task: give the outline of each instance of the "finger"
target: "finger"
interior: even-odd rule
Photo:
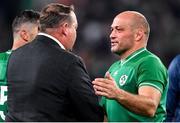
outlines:
[[[93,87],[94,91],[98,91],[96,90],[98,89],[94,88],[94,85]]]
[[[105,93],[109,92],[107,91],[109,90],[100,86],[94,85],[93,88],[97,91],[107,92]]]
[[[105,82],[97,81],[93,81],[93,83],[92,81],[93,85],[99,86],[103,88],[108,88],[109,85],[111,85]]]
[[[92,84],[96,85],[100,85],[104,83],[104,82],[96,80],[92,81]]]
[[[110,81],[113,81],[106,78],[97,78],[93,81],[98,82],[96,81],[103,83],[109,84],[113,82]]]
[[[109,75],[109,71],[108,70],[105,74],[105,78],[107,75],[108,73]]]
[[[96,83],[95,79],[93,82],[92,80],[92,84],[96,84]]]
[[[107,93],[99,91],[96,91],[95,94],[99,96],[103,96],[107,97],[109,95]]]
[[[107,79],[105,78],[97,78],[93,81],[105,81]]]
[[[105,77],[110,80],[114,80],[112,77],[109,72],[107,72]]]

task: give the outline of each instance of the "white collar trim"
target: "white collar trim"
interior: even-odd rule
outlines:
[[[131,56],[131,57],[126,60],[122,60],[121,65],[123,65],[130,60],[139,54],[145,51],[146,50],[148,49],[144,48],[142,49],[136,53]],[[136,51],[135,50],[135,52],[136,52]]]
[[[61,43],[59,40],[52,36],[46,33],[44,33],[40,32],[39,34],[38,32],[38,35],[42,35],[48,37],[53,40],[57,43],[58,43],[58,44],[61,48],[65,50],[65,48]]]

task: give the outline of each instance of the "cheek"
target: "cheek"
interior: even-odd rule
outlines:
[[[73,30],[72,28],[71,33],[74,37],[76,34],[76,30],[74,29]]]
[[[133,43],[133,39],[131,35],[125,34],[122,34],[118,35],[118,39],[117,39],[118,41],[119,42],[112,47],[113,48],[117,50],[119,50],[130,47]]]
[[[35,38],[37,34],[36,33],[32,33],[31,35],[30,33],[29,40],[30,41],[31,41]]]
[[[121,40],[125,43],[132,43],[134,39],[134,36],[131,34],[128,33],[123,35],[120,37],[120,41]]]
[[[123,34],[119,34],[118,38],[119,36],[119,39],[123,40],[127,40],[129,37],[129,35],[125,33],[121,33]]]
[[[76,40],[77,34],[76,29],[74,33],[75,36],[74,36]]]
[[[70,48],[71,49],[74,45],[76,38],[76,30],[73,29],[69,31],[69,38],[68,36],[69,43],[68,44]]]
[[[73,36],[72,38],[73,42],[73,46],[76,40],[76,35],[77,37],[76,31],[73,31]]]
[[[30,34],[30,40],[32,40],[37,36],[38,32],[38,30],[36,29],[34,30],[32,30]]]
[[[74,28],[71,32],[71,37],[73,41],[73,43],[76,39],[77,33],[76,35],[76,30]]]

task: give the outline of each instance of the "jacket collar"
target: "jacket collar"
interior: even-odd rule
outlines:
[[[59,40],[52,36],[46,33],[44,33],[40,32],[39,34],[38,32],[38,35],[42,35],[47,37],[51,39],[57,43],[61,48],[65,50],[65,48],[61,43]]]

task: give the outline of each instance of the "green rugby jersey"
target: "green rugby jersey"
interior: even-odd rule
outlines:
[[[168,79],[167,70],[162,63],[159,58],[144,48],[141,48],[130,55],[123,61],[118,61],[113,64],[108,71],[114,79],[119,88],[120,88],[130,93],[134,94],[138,94],[138,88],[142,86],[151,86],[159,90],[161,94],[160,104],[159,104],[156,112],[154,117],[152,118],[139,115],[132,112],[128,110],[115,100],[111,100],[105,97],[102,97],[100,104],[102,105],[105,110],[107,115],[108,121],[125,122],[141,121],[148,122],[155,122],[162,121],[165,119],[166,111],[166,96],[168,85]]]
[[[5,115],[7,112],[7,79],[6,75],[7,67],[8,60],[11,53],[11,51],[6,51],[8,52],[0,53],[0,122],[4,121],[5,119]]]

